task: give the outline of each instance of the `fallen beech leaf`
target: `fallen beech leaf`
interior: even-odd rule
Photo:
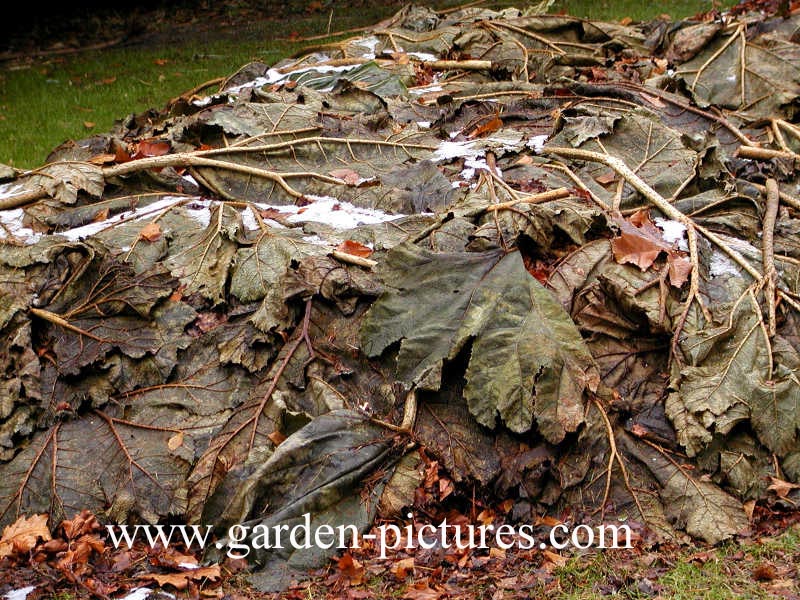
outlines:
[[[156,583],[160,586],[169,585],[173,586],[176,590],[182,590],[187,588],[190,581],[198,581],[205,579],[212,581],[218,580],[221,576],[219,565],[211,565],[209,566],[185,571],[177,573],[163,574],[152,574],[150,573],[138,575],[137,579],[146,580],[150,580]]]
[[[161,230],[159,225],[155,222],[150,222],[142,228],[139,233],[139,238],[151,242],[157,241],[161,236]]]
[[[184,434],[181,432],[179,432],[169,438],[167,445],[169,450],[173,451],[180,447],[183,443],[184,439]]]
[[[596,182],[602,185],[606,186],[616,181],[617,177],[616,173],[612,171],[609,172],[594,178]]]
[[[70,520],[64,520],[60,525],[66,539],[71,540],[75,539],[83,535],[91,534],[102,529],[102,528],[95,515],[90,511],[85,509]]]
[[[365,570],[362,564],[358,560],[354,559],[350,553],[346,551],[337,561],[338,568],[342,574],[348,577],[352,580],[359,579],[363,576]]]
[[[493,118],[484,124],[477,127],[467,136],[470,139],[478,137],[487,134],[496,132],[503,127],[503,122],[499,117],[495,116]]]
[[[566,564],[568,559],[564,556],[558,554],[548,550],[544,550],[543,554],[546,560],[556,566],[562,566]]]
[[[96,123],[88,121],[85,121],[83,124],[86,129],[91,129],[95,127],[96,125]]]
[[[670,284],[677,288],[681,288],[688,279],[692,271],[692,264],[689,258],[675,251],[670,251],[667,255],[668,269]]]
[[[618,218],[613,219],[620,229],[620,235],[611,241],[614,258],[619,264],[631,263],[636,265],[643,271],[649,269],[662,251],[667,252],[672,250],[671,246],[665,242],[659,229],[650,221],[648,216],[643,216],[638,213],[647,211],[639,211],[626,220]]]
[[[414,569],[414,557],[410,557],[397,561],[392,568],[392,573],[398,580],[403,581],[407,578],[409,574],[413,575]]]
[[[371,248],[353,240],[346,240],[338,245],[336,249],[337,250],[344,253],[364,258],[368,258],[373,252]]]
[[[2,538],[0,538],[0,559],[16,553],[25,553],[33,549],[40,538],[44,541],[48,541],[52,539],[47,524],[48,515],[44,514],[38,514],[27,518],[24,516],[19,517],[14,523],[4,528]]]
[[[800,485],[790,482],[782,480],[772,476],[770,476],[771,484],[766,488],[770,491],[774,491],[777,496],[781,498],[786,498],[791,491],[795,489],[800,489]]]
[[[406,600],[438,600],[443,594],[429,587],[427,580],[424,581],[418,582],[412,585],[406,592],[403,597]]]
[[[273,443],[276,446],[280,445],[284,441],[288,438],[280,431],[276,430],[267,436]]]
[[[115,154],[110,154],[106,153],[97,155],[90,158],[88,162],[98,165],[103,165],[115,162],[117,158]]]
[[[108,208],[104,208],[96,213],[96,214],[92,220],[93,222],[98,223],[104,221],[108,219],[109,213]]]
[[[358,173],[351,169],[345,168],[333,170],[328,173],[331,176],[342,180],[349,185],[357,185],[361,178],[361,177]]]
[[[139,142],[136,146],[136,150],[132,157],[134,159],[149,157],[161,156],[167,154],[171,149],[171,145],[169,141],[154,139],[146,139]]]

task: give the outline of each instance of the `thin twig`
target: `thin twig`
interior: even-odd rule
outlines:
[[[616,460],[620,468],[625,485],[642,517],[646,522],[647,518],[635,492],[632,488],[626,467],[617,449],[613,428],[606,412],[602,405],[596,397],[592,396],[593,403],[600,413],[606,427],[609,444],[609,449],[610,455],[608,465],[608,470],[604,495],[601,507],[601,521],[604,517],[605,513],[605,506],[610,492],[611,478],[611,470],[613,465],[613,461]]]
[[[773,338],[776,333],[776,282],[777,274],[774,261],[774,231],[779,205],[779,188],[775,179],[770,178],[766,180],[766,204],[762,232],[762,244],[763,276],[765,280],[765,286],[764,291],[766,299],[768,312],[768,335]]]

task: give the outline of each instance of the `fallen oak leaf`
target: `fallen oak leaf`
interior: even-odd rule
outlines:
[[[44,514],[37,514],[28,518],[21,516],[13,523],[4,528],[2,537],[0,537],[0,558],[27,552],[34,548],[39,539],[46,542],[52,539],[47,523],[48,515]]]

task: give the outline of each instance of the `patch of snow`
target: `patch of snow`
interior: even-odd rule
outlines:
[[[24,185],[12,182],[8,182],[10,183],[0,184],[0,199],[11,197],[23,191],[24,191]]]
[[[421,128],[425,129],[429,129],[431,125],[431,121],[416,121],[417,125]]]
[[[686,246],[687,251],[689,246],[685,244],[684,236],[686,229],[685,225],[677,221],[656,217],[654,220],[655,224],[662,230],[662,238],[668,243],[672,244],[678,242],[680,246]]]
[[[273,207],[284,212],[294,212],[286,221],[293,223],[297,223],[309,221],[325,223],[337,229],[351,229],[363,224],[375,224],[395,220],[406,216],[401,214],[391,215],[379,210],[360,208],[349,203],[329,196],[317,196],[307,195],[306,197],[315,201],[303,207],[290,206],[282,207]],[[290,211],[284,209],[295,209]]]
[[[709,266],[709,272],[712,277],[717,277],[724,274],[728,274],[738,276],[742,273],[740,269],[726,254],[716,249],[712,254]]]
[[[211,218],[211,200],[194,200],[190,205],[185,207],[187,214],[205,228],[209,226]]]
[[[543,148],[549,136],[547,135],[538,135],[530,138],[526,144],[528,147],[533,149],[536,153],[540,152]]]
[[[88,237],[124,221],[131,220],[141,220],[170,207],[180,202],[188,200],[183,196],[166,196],[161,199],[144,207],[136,209],[132,211],[126,211],[113,216],[103,221],[88,224],[64,231],[56,232],[57,235],[63,236],[70,240],[75,241]],[[198,196],[194,201],[203,202]]]
[[[726,77],[726,81],[731,82],[736,82],[737,78],[735,74],[732,74]]]
[[[124,597],[118,600],[147,600],[152,592],[151,588],[143,587],[139,587],[131,590],[128,595]],[[159,597],[166,597],[174,599],[177,597],[173,594],[168,593],[161,590],[159,593]]]
[[[188,174],[184,174],[183,176],[182,174],[182,178],[195,186],[199,186],[198,182],[195,179],[192,175]]]
[[[409,52],[406,54],[410,57],[414,57],[421,61],[426,62],[430,62],[434,61],[439,60],[437,56],[429,53],[417,52]]]
[[[433,92],[443,91],[442,86],[434,84],[428,86],[408,88],[410,93],[416,95],[422,95]]]
[[[374,59],[376,56],[375,52],[378,45],[380,41],[376,36],[370,36],[365,38],[359,39],[356,43],[356,45],[366,48],[367,52],[361,55],[364,59]]]
[[[305,242],[316,245],[326,246],[331,245],[327,241],[316,235],[305,236],[301,239]]]
[[[216,96],[204,96],[206,97],[198,98],[191,101],[192,105],[199,107],[203,107],[207,106],[211,104],[215,97]]]
[[[475,159],[484,156],[484,151],[477,148],[474,141],[464,141],[460,142],[442,141],[434,152],[435,162],[462,157]]]
[[[41,234],[35,232],[31,229],[23,226],[23,222],[24,212],[22,208],[0,211],[0,220],[4,227],[0,227],[0,238],[5,239],[8,233],[15,237],[20,239],[27,244],[34,244],[41,238]]]
[[[6,600],[26,600],[29,593],[33,591],[36,586],[28,586],[14,590],[13,590],[5,594],[3,598]]]
[[[484,158],[466,158],[464,162],[464,168],[459,175],[464,179],[469,180],[473,178],[478,170],[484,170],[489,171],[490,169]],[[501,177],[501,173],[499,169],[495,169],[495,174]]]
[[[200,568],[198,564],[194,563],[184,562],[180,562],[182,563],[178,563],[178,567],[187,570],[195,570]]]

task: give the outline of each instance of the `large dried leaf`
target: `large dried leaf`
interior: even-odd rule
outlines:
[[[147,521],[154,522],[171,514],[181,514],[185,509],[185,480],[189,463],[168,450],[168,440],[175,432],[146,426],[141,426],[100,413],[89,413],[81,418],[57,424],[49,430],[37,434],[28,447],[0,469],[0,522],[7,522],[22,513],[48,512],[56,522],[65,516],[86,509],[101,514],[115,504],[126,506],[126,514],[137,513]]]
[[[767,118],[785,114],[788,106],[800,95],[800,48],[797,44],[767,34],[748,40],[742,25],[728,35],[719,37],[692,60],[681,65],[675,74],[684,80],[698,105],[706,107],[711,104],[739,111],[750,118]]]
[[[208,225],[204,228],[197,227],[194,231],[180,231],[178,239],[173,242],[170,255],[163,263],[186,287],[186,294],[199,293],[216,304],[223,300],[230,268],[237,249],[236,236],[241,227],[241,216],[229,206],[219,205],[212,209]]]
[[[24,180],[26,190],[35,191],[42,188],[49,196],[62,204],[71,205],[77,201],[78,192],[83,191],[93,197],[98,197],[103,193],[105,182],[101,167],[90,163],[80,162],[57,162],[46,165]]]
[[[713,483],[695,475],[692,470],[678,463],[667,455],[637,441],[627,440],[624,447],[646,465],[661,485],[660,495],[668,517],[678,529],[682,529],[694,537],[715,544],[743,532],[749,523],[742,504]]]
[[[624,113],[613,125],[613,132],[588,139],[580,145],[581,149],[604,153],[618,158],[663,196],[669,198],[694,172],[697,154],[682,143],[680,132],[665,126],[645,111]],[[587,137],[581,133],[587,127],[582,120],[596,118],[592,116],[586,116],[568,123],[549,143],[555,146],[570,145],[570,141]],[[608,167],[591,163],[584,168],[585,175],[593,180],[605,181],[604,177],[610,177],[613,182],[616,176]],[[624,204],[634,192],[627,184],[622,199]]]
[[[796,376],[784,367],[779,370],[779,379],[772,379],[773,359],[759,305],[752,291],[747,291],[730,312],[728,322],[719,328],[703,330],[681,342],[681,347],[689,363],[681,371],[678,390],[671,394],[666,405],[667,413],[676,426],[678,438],[690,455],[697,454],[711,439],[714,434],[725,434],[739,422],[750,419],[762,443],[778,454],[783,454],[790,449],[796,437],[798,396],[800,390]]]
[[[532,428],[535,419],[542,433],[551,441],[560,441],[568,431],[574,431],[582,421],[582,391],[596,387],[599,377],[590,356],[573,324],[549,292],[529,275],[517,253],[504,256],[501,252],[436,254],[406,244],[391,251],[380,273],[388,289],[368,313],[361,331],[363,349],[370,356],[380,355],[392,342],[401,341],[397,364],[397,376],[407,384],[439,389],[443,360],[454,358],[469,340],[473,340],[465,393],[470,411],[481,424],[494,428],[497,416],[513,431],[523,432]]]

